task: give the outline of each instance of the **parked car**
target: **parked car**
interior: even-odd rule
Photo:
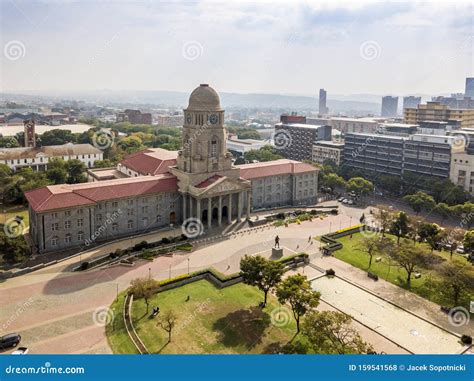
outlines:
[[[21,340],[21,336],[20,335],[16,333],[11,333],[13,334],[8,334],[4,336],[0,337],[0,349],[5,349],[15,347],[19,344]]]
[[[460,254],[464,254],[465,253],[464,246],[460,245],[462,246],[459,246],[456,250],[456,252]]]
[[[343,199],[342,203],[344,204],[348,204],[349,200],[345,199]]]
[[[354,201],[352,200],[348,200],[348,204],[351,205],[355,204],[354,203]]]
[[[344,199],[344,197],[340,197],[340,199],[339,197],[337,201],[342,202]]]
[[[10,354],[15,355],[26,355],[29,351],[30,350],[26,347],[18,347],[18,348]]]

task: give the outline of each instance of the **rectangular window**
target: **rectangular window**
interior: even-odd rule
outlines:
[[[58,223],[52,223],[51,225],[52,231],[58,231],[59,229]]]
[[[71,227],[71,221],[68,220],[64,222],[64,228],[66,229],[70,229]]]
[[[78,227],[82,227],[83,225],[83,219],[78,219],[77,221],[77,225]]]

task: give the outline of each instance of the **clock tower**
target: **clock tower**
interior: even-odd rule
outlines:
[[[224,111],[221,107],[219,97],[216,91],[207,84],[202,84],[191,93],[189,100],[189,105],[184,111],[184,122],[183,131],[182,150],[178,159],[177,167],[182,171],[186,173],[208,173],[228,170],[232,168],[231,155],[227,152],[226,145],[226,131],[224,127]]]

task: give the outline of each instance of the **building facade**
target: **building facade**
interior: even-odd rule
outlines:
[[[7,148],[0,148],[0,164],[7,164],[12,170],[17,170],[24,167],[30,167],[36,171],[46,171],[50,160],[53,159],[62,159],[66,161],[76,159],[84,163],[87,168],[93,168],[96,160],[103,160],[103,152],[90,144],[79,144],[67,143],[67,144],[55,146],[29,147]]]
[[[421,97],[413,96],[407,96],[403,97],[403,109],[408,108],[416,108],[421,102]]]
[[[319,92],[319,113],[320,115],[324,115],[328,114],[329,110],[327,106],[327,93],[324,89],[320,89]]]
[[[260,163],[234,166],[226,145],[227,133],[224,127],[224,111],[221,107],[218,94],[209,85],[201,85],[191,93],[188,106],[184,111],[185,119],[183,130],[182,150],[175,152],[157,149],[146,150],[126,157],[115,169],[124,178],[116,178],[109,168],[102,182],[99,174],[94,182],[69,185],[54,185],[36,189],[25,193],[28,202],[31,225],[30,234],[38,252],[45,252],[75,248],[78,250],[94,243],[147,232],[187,221],[191,218],[200,221],[204,228],[223,225],[249,218],[252,210],[294,205],[298,206],[313,205],[317,202],[318,169],[309,164],[286,159]]]
[[[398,112],[398,97],[394,96],[384,96],[383,98],[382,96],[381,115],[383,117],[396,117]]]
[[[439,102],[428,102],[425,104],[421,104],[416,108],[408,108],[404,109],[404,117],[405,123],[414,124],[418,124],[423,121],[459,121],[460,127],[463,128],[474,128],[474,109],[451,109],[446,105]]]
[[[344,143],[338,142],[322,141],[318,141],[313,146],[313,151],[312,162],[323,165],[326,160],[330,160],[334,162],[338,167],[341,163],[343,158]]]

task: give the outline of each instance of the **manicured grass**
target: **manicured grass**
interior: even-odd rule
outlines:
[[[128,336],[123,318],[123,311],[124,301],[126,293],[124,292],[119,295],[118,300],[115,300],[110,307],[114,315],[110,314],[108,316],[113,316],[113,320],[106,326],[106,334],[109,345],[115,354],[140,354]]]
[[[435,267],[431,269],[420,269],[421,278],[417,279],[412,275],[410,289],[413,292],[440,305],[451,306],[452,302],[443,292],[441,292],[443,276]],[[333,252],[333,256],[363,270],[368,271],[369,258],[368,254],[360,250],[361,244],[364,239],[364,235],[356,233],[351,236],[347,236],[336,239],[343,244],[343,248]],[[406,289],[408,289],[406,282],[406,272],[393,261],[391,261],[385,252],[378,252],[374,256],[370,270],[381,278]],[[463,257],[454,253],[451,260],[449,252],[443,251],[436,251],[432,254],[440,257],[445,261],[451,261],[467,265],[468,272],[474,280],[474,267]],[[469,295],[464,295],[461,305],[468,307],[470,298]],[[396,240],[396,237],[386,234],[386,236]],[[381,258],[381,262],[375,262],[377,257]],[[474,289],[471,289],[469,293],[474,294]]]
[[[156,294],[150,302],[150,310],[146,314],[146,305],[143,299],[135,300],[133,304],[132,316],[135,328],[142,341],[151,353],[278,353],[282,347],[292,340],[296,332],[296,326],[290,309],[283,307],[279,316],[283,321],[282,325],[274,322],[280,307],[275,297],[269,295],[269,302],[263,311],[258,305],[263,299],[263,293],[255,288],[241,283],[220,289],[204,279],[184,286]],[[123,343],[127,340],[125,328],[122,326],[121,332],[113,331],[110,324],[106,330],[113,353],[136,353]],[[159,318],[171,309],[178,318],[172,333],[172,341],[168,344],[168,334],[159,325]],[[154,306],[160,306],[160,314],[154,318],[150,318],[151,311]],[[299,334],[293,343],[304,345]],[[117,302],[123,304],[123,297]]]
[[[28,208],[27,208],[23,206],[6,206],[8,207],[3,207],[0,211],[1,215],[0,224],[3,224],[8,220],[17,216],[19,216],[23,217],[23,221],[26,229],[29,225],[29,219]]]

